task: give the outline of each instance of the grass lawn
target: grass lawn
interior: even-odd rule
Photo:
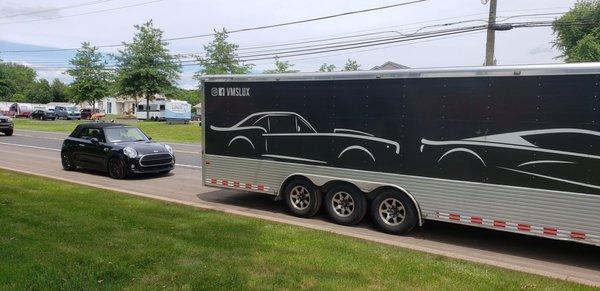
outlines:
[[[0,289],[93,289],[97,288],[172,289],[385,289],[513,289],[522,288],[553,289],[587,289],[584,286],[527,274],[421,253],[313,230],[145,199],[113,192],[0,170]]]
[[[201,139],[201,129],[197,123],[168,125],[164,122],[148,122],[124,119],[114,121],[118,123],[124,123],[134,125],[138,127],[147,134],[157,141],[165,141],[187,143],[199,143]],[[84,120],[80,121],[72,120],[66,120],[44,121],[19,118],[14,119],[15,124],[15,128],[19,129],[45,131],[56,132],[71,133],[77,124],[91,121]]]

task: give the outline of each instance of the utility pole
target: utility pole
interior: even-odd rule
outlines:
[[[489,11],[489,16],[487,28],[486,54],[485,66],[491,66],[495,65],[494,60],[495,36],[496,20],[497,0],[490,0],[489,2],[490,6]]]

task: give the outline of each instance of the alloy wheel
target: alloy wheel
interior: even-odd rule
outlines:
[[[346,217],[350,216],[353,212],[355,208],[355,204],[354,200],[350,194],[343,191],[341,191],[334,194],[331,200],[331,206],[336,213],[338,215],[342,217]]]
[[[290,200],[293,207],[299,210],[305,210],[310,204],[310,194],[308,190],[303,186],[298,185],[294,187],[291,191],[290,196]]]
[[[393,226],[397,226],[401,224],[404,220],[406,213],[404,206],[400,201],[394,198],[387,198],[380,203],[379,208],[379,215],[383,222],[389,225]]]

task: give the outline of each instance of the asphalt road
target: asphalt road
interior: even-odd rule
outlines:
[[[34,132],[30,131],[16,130],[13,137],[0,136],[0,167],[46,176],[168,201],[237,214],[317,229],[455,258],[463,259],[577,282],[591,285],[600,286],[600,247],[547,239],[439,222],[427,221],[424,226],[407,236],[397,236],[385,234],[374,229],[368,217],[361,225],[354,227],[339,226],[329,222],[323,213],[312,219],[304,219],[291,216],[286,212],[283,202],[274,202],[272,196],[254,193],[216,189],[202,186],[201,169],[200,145],[171,144],[174,149],[178,164],[172,174],[165,176],[150,175],[122,180],[114,180],[99,172],[85,171],[66,172],[61,169],[58,151],[64,134]]]

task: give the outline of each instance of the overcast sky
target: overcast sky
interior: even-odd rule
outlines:
[[[50,9],[92,2],[92,0],[55,0],[51,1],[27,0],[0,0],[0,51],[11,50],[28,50],[42,48],[67,48],[78,47],[84,41],[89,41],[94,45],[109,45],[131,40],[134,32],[133,25],[153,19],[157,27],[165,31],[165,38],[203,34],[224,27],[230,30],[293,21],[408,1],[392,0],[357,1],[353,0],[247,0],[213,1],[197,0],[116,0],[59,10]],[[335,36],[346,33],[356,33],[389,30],[411,32],[425,25],[438,24],[470,19],[486,20],[488,7],[479,0],[430,0],[425,2],[383,10],[270,29],[232,34],[230,39],[242,47]],[[483,63],[485,52],[485,31],[463,36],[410,44],[406,43],[314,55],[293,57],[289,59],[296,69],[303,71],[316,71],[323,62],[332,63],[341,68],[347,58],[356,59],[365,70],[389,60],[411,67],[477,66]],[[496,58],[499,65],[553,63],[563,61],[556,58],[559,54],[552,46],[553,35],[551,28],[525,28],[496,32]],[[498,0],[498,19],[509,16],[567,11],[577,1],[573,0]],[[54,53],[0,53],[1,59],[39,66],[58,66],[65,64],[73,52]],[[201,52],[203,44],[210,42],[211,38],[197,38],[171,42],[169,46],[173,53]],[[186,67],[181,79],[180,86],[191,88],[197,84],[191,77],[196,67]],[[69,79],[59,69],[44,69],[38,71],[39,77]],[[272,61],[255,61],[254,73],[273,67]],[[514,18],[508,21],[551,20],[548,16]],[[480,21],[466,24],[471,25],[484,24]],[[116,49],[103,49],[105,53]],[[97,10],[113,10],[95,13]]]

